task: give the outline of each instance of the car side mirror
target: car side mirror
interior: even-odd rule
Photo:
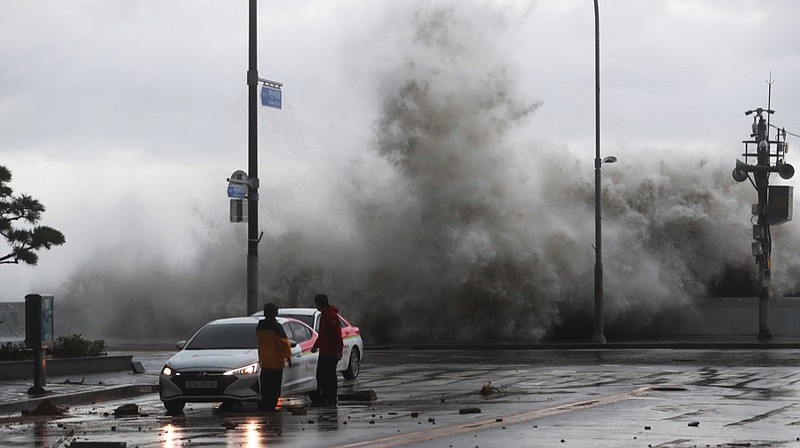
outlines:
[[[295,340],[291,339],[289,339],[290,347],[293,348],[297,346],[298,344]]]
[[[186,341],[184,340],[182,340],[176,343],[176,347],[178,350],[182,350],[186,345]]]

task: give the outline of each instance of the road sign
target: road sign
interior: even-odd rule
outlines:
[[[262,105],[279,109],[283,108],[282,107],[282,93],[281,89],[263,84],[261,92],[261,99]]]
[[[247,199],[230,199],[230,222],[234,223],[239,222],[248,222],[248,208]]]
[[[248,189],[247,185],[241,184],[234,184],[232,183],[228,185],[227,192],[229,198],[242,199],[247,198]]]

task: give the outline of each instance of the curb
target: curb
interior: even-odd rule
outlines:
[[[130,385],[112,386],[97,390],[60,394],[54,394],[37,397],[15,402],[0,403],[0,413],[5,414],[35,409],[42,401],[49,401],[54,404],[77,405],[131,397],[146,394],[158,392],[158,385]]]

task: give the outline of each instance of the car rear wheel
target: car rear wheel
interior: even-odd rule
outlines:
[[[350,380],[354,379],[358,376],[360,369],[360,354],[358,348],[354,347],[353,348],[350,355],[347,369],[342,372],[343,378]]]
[[[173,401],[167,401],[163,402],[164,406],[166,409],[168,414],[180,414],[183,410],[186,403],[182,401],[175,400]]]

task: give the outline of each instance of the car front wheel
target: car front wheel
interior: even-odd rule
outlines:
[[[163,402],[164,406],[166,409],[168,414],[180,414],[184,410],[185,402],[177,400],[173,401],[167,401]]]
[[[353,348],[350,355],[347,369],[342,372],[343,378],[350,380],[354,379],[358,376],[360,369],[360,354],[358,348],[354,347]]]

